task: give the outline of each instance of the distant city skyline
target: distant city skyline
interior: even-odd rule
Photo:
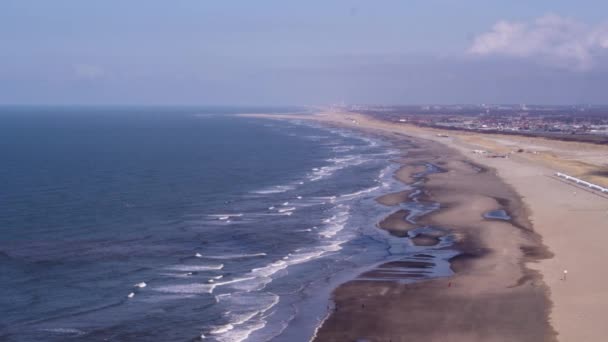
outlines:
[[[467,1],[432,0],[367,2],[363,1],[238,1],[210,2],[189,0],[173,1],[121,1],[87,2],[72,0],[45,2],[26,0],[7,0],[0,3],[0,38],[3,45],[0,51],[0,104],[57,105],[304,105],[340,103],[363,104],[456,104],[460,103],[607,104],[604,91],[608,83],[608,3],[601,1],[514,1],[508,2],[473,0]]]

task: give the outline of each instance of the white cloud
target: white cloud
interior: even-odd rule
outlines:
[[[103,68],[97,65],[83,64],[78,64],[73,66],[73,68],[76,78],[83,80],[95,80],[103,78],[105,76],[105,72]]]
[[[608,25],[603,24],[592,27],[571,19],[549,14],[528,23],[524,22],[498,21],[489,32],[478,35],[469,49],[469,54],[484,56],[492,55],[534,59],[538,61],[566,68],[580,70],[589,70],[595,65],[598,55],[608,52]]]

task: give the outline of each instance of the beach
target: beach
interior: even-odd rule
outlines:
[[[608,199],[553,177],[554,172],[565,172],[602,185],[606,147],[588,144],[559,142],[519,137],[447,132],[382,121],[355,113],[323,113],[299,117],[383,135],[396,141],[405,140],[413,143],[404,148],[403,167],[394,175],[405,183],[419,182],[419,201],[439,203],[440,209],[408,221],[409,212],[396,207],[412,193],[405,191],[382,195],[377,201],[383,205],[395,207],[395,211],[377,225],[395,236],[409,236],[414,243],[422,246],[431,245],[442,235],[452,237],[458,254],[449,261],[453,276],[415,282],[404,282],[385,276],[395,268],[421,270],[432,267],[420,256],[421,261],[383,265],[338,287],[333,294],[335,309],[319,329],[316,337],[318,341],[368,340],[377,341],[573,341],[601,341],[608,331],[601,317],[608,300],[604,284],[605,276],[599,272],[608,253],[603,245],[608,214]],[[433,165],[438,170],[420,177],[421,165]],[[509,158],[488,158],[488,154],[471,152],[480,148]],[[429,232],[410,234],[419,226],[442,228]],[[497,210],[508,218],[483,215]],[[522,149],[523,153],[512,152]]]

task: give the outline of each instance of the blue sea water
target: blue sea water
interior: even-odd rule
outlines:
[[[375,227],[379,218],[391,211],[372,200],[379,194],[402,187],[391,176],[397,166],[389,161],[398,154],[387,142],[343,130],[318,126],[305,122],[246,118],[230,115],[239,112],[269,112],[273,109],[209,108],[48,108],[5,107],[0,109],[0,178],[2,186],[0,194],[0,339],[19,341],[125,341],[130,340],[189,341],[202,339],[212,341],[308,341],[327,314],[331,289],[366,268],[387,259],[404,245]]]

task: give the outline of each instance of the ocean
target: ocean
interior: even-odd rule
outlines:
[[[0,206],[0,339],[12,341],[121,341],[133,340],[180,341],[308,341],[331,309],[330,293],[337,285],[409,248],[402,241],[376,228],[377,221],[392,210],[373,201],[379,194],[406,188],[392,177],[399,165],[390,161],[400,155],[387,141],[343,129],[324,127],[298,120],[284,121],[233,116],[239,112],[284,112],[293,108],[187,108],[1,107],[0,112],[0,155],[2,159]]]

